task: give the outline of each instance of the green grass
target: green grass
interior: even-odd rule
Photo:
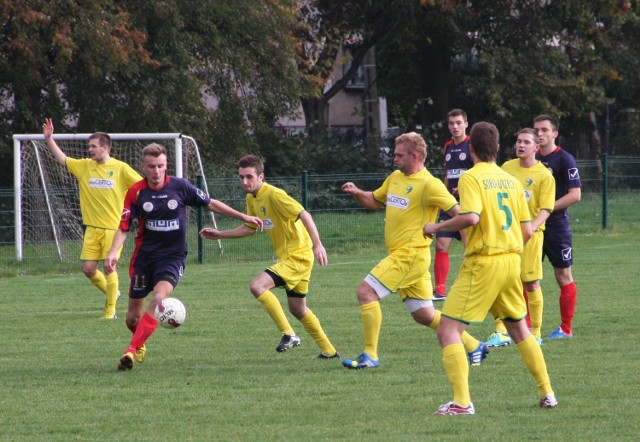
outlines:
[[[160,329],[149,339],[147,360],[127,373],[116,372],[117,362],[131,335],[122,323],[127,303],[120,301],[118,321],[100,321],[102,298],[80,273],[2,277],[0,378],[2,386],[0,405],[0,440],[359,440],[637,440],[640,381],[637,336],[637,305],[640,253],[640,237],[630,233],[615,235],[578,235],[575,239],[575,277],[580,291],[572,341],[545,341],[543,348],[552,382],[560,404],[558,410],[539,410],[535,385],[513,347],[492,350],[483,366],[471,368],[470,384],[477,415],[465,417],[435,417],[430,415],[439,405],[451,399],[451,390],[442,366],[440,349],[434,332],[412,322],[403,305],[393,296],[383,301],[384,320],[380,341],[381,368],[356,372],[342,368],[338,360],[316,361],[318,349],[295,319],[291,322],[302,337],[302,346],[280,355],[274,351],[280,336],[262,308],[248,292],[248,281],[267,265],[267,261],[188,265],[185,277],[174,294],[187,305],[187,323],[175,331]],[[309,303],[337,348],[348,358],[362,351],[362,332],[355,292],[359,282],[383,254],[369,251],[365,253],[331,254],[329,268],[315,267]],[[543,330],[546,334],[558,325],[557,289],[550,266],[545,262],[546,279],[542,282],[546,300]],[[492,332],[492,321],[470,327],[470,332],[482,340]],[[460,261],[461,247],[453,247],[451,280]],[[121,269],[121,287],[126,285],[125,269]]]

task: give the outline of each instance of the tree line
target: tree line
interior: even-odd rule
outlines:
[[[419,128],[437,150],[448,133],[443,125],[447,111],[455,106],[466,110],[471,121],[490,120],[502,130],[503,146],[513,142],[513,134],[542,112],[560,117],[562,142],[579,158],[596,158],[603,153],[636,154],[640,151],[639,91],[640,51],[640,6],[637,0],[351,0],[151,0],[144,2],[105,0],[0,0],[0,157],[2,188],[11,185],[12,134],[38,132],[44,117],[53,117],[59,132],[183,132],[197,139],[208,167],[217,171],[228,169],[242,152],[262,154],[274,174],[293,174],[303,169],[319,173],[364,171],[376,168],[363,153],[363,139],[347,139],[331,132],[324,120],[326,105],[357,72],[370,48],[376,48],[377,92],[388,101],[389,124],[404,130]],[[301,105],[308,124],[305,134],[284,138],[275,125],[279,117],[295,115]],[[342,80],[331,82],[339,52],[346,50],[348,67]]]

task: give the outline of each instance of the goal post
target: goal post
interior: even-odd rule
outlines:
[[[79,204],[77,179],[64,167],[58,164],[50,151],[42,134],[13,134],[14,154],[15,256],[18,261],[22,261],[25,255],[25,246],[29,245],[38,256],[57,256],[60,260],[75,259],[79,256],[83,232],[82,221]],[[198,176],[203,176],[204,190],[209,194],[201,158],[196,141],[191,137],[178,133],[109,133],[112,140],[111,156],[127,163],[140,173],[142,147],[154,141],[167,146],[168,160],[167,174],[184,178],[196,185]],[[54,134],[53,137],[68,158],[87,158],[87,145],[90,134]],[[189,216],[189,229],[195,228],[197,216]],[[212,224],[217,227],[214,214],[210,213]],[[218,240],[218,247],[223,253],[222,242]]]

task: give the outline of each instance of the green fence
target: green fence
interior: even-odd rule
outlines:
[[[339,189],[344,182],[352,181],[362,189],[376,189],[385,178],[385,174],[321,175],[303,175],[298,177],[268,178],[269,183],[283,188],[296,199],[302,202],[313,215],[329,254],[378,252],[383,250],[383,211],[371,212],[360,207],[353,199]],[[640,226],[640,157],[606,157],[601,161],[578,161],[583,184],[582,201],[570,209],[574,233],[602,232],[603,228],[609,231],[637,230]],[[80,241],[69,241],[64,245],[65,255],[60,259],[55,243],[34,241],[23,246],[23,261],[15,260],[13,190],[0,190],[0,274],[16,274],[30,272],[78,270],[79,266]],[[267,234],[263,233],[246,238],[220,242],[199,240],[196,233],[198,217],[194,209],[189,235],[190,263],[242,260],[274,260]],[[245,205],[245,195],[237,179],[208,179],[207,186],[210,195],[242,211]],[[122,265],[126,265],[132,249],[134,233],[132,231],[123,252]],[[225,229],[238,225],[237,220],[218,218],[218,227]],[[443,170],[433,169],[432,174],[442,177]],[[205,221],[205,225],[212,226],[212,221]]]

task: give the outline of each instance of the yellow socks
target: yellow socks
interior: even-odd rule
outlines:
[[[271,291],[267,290],[258,297],[257,299],[263,306],[280,331],[280,334],[295,335],[294,331],[286,317],[281,305],[276,296]]]
[[[442,358],[444,367],[450,383],[453,388],[453,402],[458,405],[464,407],[468,407],[471,402],[468,381],[469,370],[468,357],[465,349],[462,344],[454,344],[446,346],[442,350]]]
[[[99,270],[97,270],[94,276],[90,277],[89,279],[91,283],[99,289],[106,294],[107,292],[107,281],[104,274]]]
[[[361,306],[361,314],[364,336],[364,352],[374,360],[378,359],[377,349],[382,319],[382,313],[379,301],[375,301]]]
[[[546,365],[542,351],[536,340],[534,335],[530,335],[528,338],[518,344],[517,347],[520,353],[522,359],[537,383],[539,397],[543,398],[548,394],[553,394],[547,370]]]
[[[318,319],[314,313],[308,308],[305,316],[300,321],[309,335],[313,338],[314,341],[325,355],[332,356],[336,354],[336,350],[329,340],[324,332]]]
[[[113,309],[115,311],[117,301],[117,297],[119,284],[119,280],[117,272],[113,272],[105,276],[106,282],[106,297],[105,310]]]
[[[530,319],[531,319],[532,332],[536,337],[541,337],[541,329],[543,313],[543,304],[544,304],[542,291],[540,287],[538,289],[532,292],[527,292],[528,298],[528,303]]]
[[[495,318],[494,320],[495,326],[495,330],[497,333],[504,334],[508,334],[508,332],[502,320],[498,318]]]

